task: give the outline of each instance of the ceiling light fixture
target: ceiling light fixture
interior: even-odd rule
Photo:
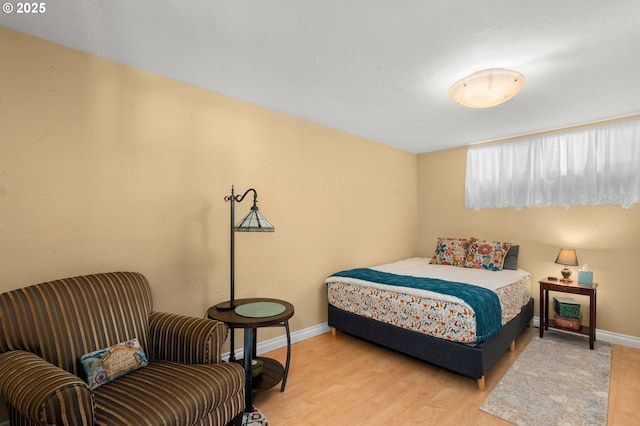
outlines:
[[[493,68],[476,72],[454,83],[449,90],[449,97],[458,103],[471,108],[485,108],[495,106],[507,101],[517,94],[521,90],[525,83],[523,75],[515,71],[498,68]]]

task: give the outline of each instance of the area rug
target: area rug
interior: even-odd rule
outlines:
[[[519,426],[538,425],[606,425],[607,421],[611,355],[611,344],[595,341],[594,351],[589,349],[588,339],[584,336],[555,332],[549,332],[542,340],[536,334],[479,409],[483,411]]]
[[[247,412],[243,413],[242,426],[268,426],[269,423],[265,416],[257,408],[253,407],[253,412]]]

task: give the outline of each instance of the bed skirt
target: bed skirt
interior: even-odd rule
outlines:
[[[491,339],[476,345],[471,345],[454,342],[437,338],[414,331],[405,329],[347,312],[328,304],[328,325],[338,330],[399,352],[472,378],[479,379],[483,378],[486,373],[508,349],[511,344],[532,321],[534,310],[534,302],[531,298],[518,315],[503,326],[501,331]]]

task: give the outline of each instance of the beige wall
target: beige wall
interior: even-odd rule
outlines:
[[[151,281],[156,309],[201,317],[210,305],[228,297],[228,204],[223,199],[234,183],[238,192],[254,186],[258,191],[261,211],[277,227],[274,234],[236,234],[237,297],[261,296],[286,298],[297,307],[292,327],[295,331],[326,321],[323,278],[337,269],[380,263],[414,255],[431,256],[437,236],[472,236],[521,244],[520,265],[537,278],[558,273],[560,266],[552,263],[561,245],[577,247],[580,262],[590,264],[599,287],[599,329],[640,337],[638,244],[640,233],[640,209],[611,206],[559,208],[487,209],[478,212],[464,209],[466,147],[417,156],[347,134],[8,30],[0,28],[0,241],[0,291],[70,275],[122,269],[142,271]],[[238,204],[237,219],[249,210],[250,199]],[[533,293],[537,301],[538,285],[534,282]]]
[[[514,242],[520,244],[519,266],[529,271],[534,279],[532,291],[536,302],[536,317],[538,313],[539,286],[537,280],[549,275],[559,276],[559,270],[563,267],[554,263],[560,247],[564,246],[576,248],[580,264],[587,263],[594,272],[594,281],[599,283],[597,328],[640,338],[640,258],[640,206],[636,205],[628,211],[616,205],[537,208],[525,208],[518,212],[514,208],[472,210],[464,208],[464,188],[467,148],[462,148],[420,155],[418,163],[418,202],[419,220],[418,254],[427,256],[432,255],[438,236],[464,237],[474,236],[485,239]],[[588,317],[586,310],[588,299],[584,297],[564,294],[579,300],[584,307],[585,321]]]
[[[56,278],[103,271],[132,270],[143,272],[150,280],[156,309],[202,317],[209,306],[228,298],[229,254],[229,204],[224,201],[233,183],[239,193],[253,186],[258,191],[260,211],[275,225],[276,233],[236,233],[236,297],[275,297],[290,300],[297,310],[291,324],[293,331],[326,322],[325,276],[339,269],[385,262],[414,255],[417,214],[417,159],[415,155],[44,41],[0,27],[0,292]],[[236,219],[243,217],[251,206],[251,196],[237,206]]]

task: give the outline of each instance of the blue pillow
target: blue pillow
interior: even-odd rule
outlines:
[[[86,374],[86,381],[91,390],[98,387],[130,372],[148,365],[148,359],[137,338],[136,338],[102,349],[82,355],[80,361]]]

